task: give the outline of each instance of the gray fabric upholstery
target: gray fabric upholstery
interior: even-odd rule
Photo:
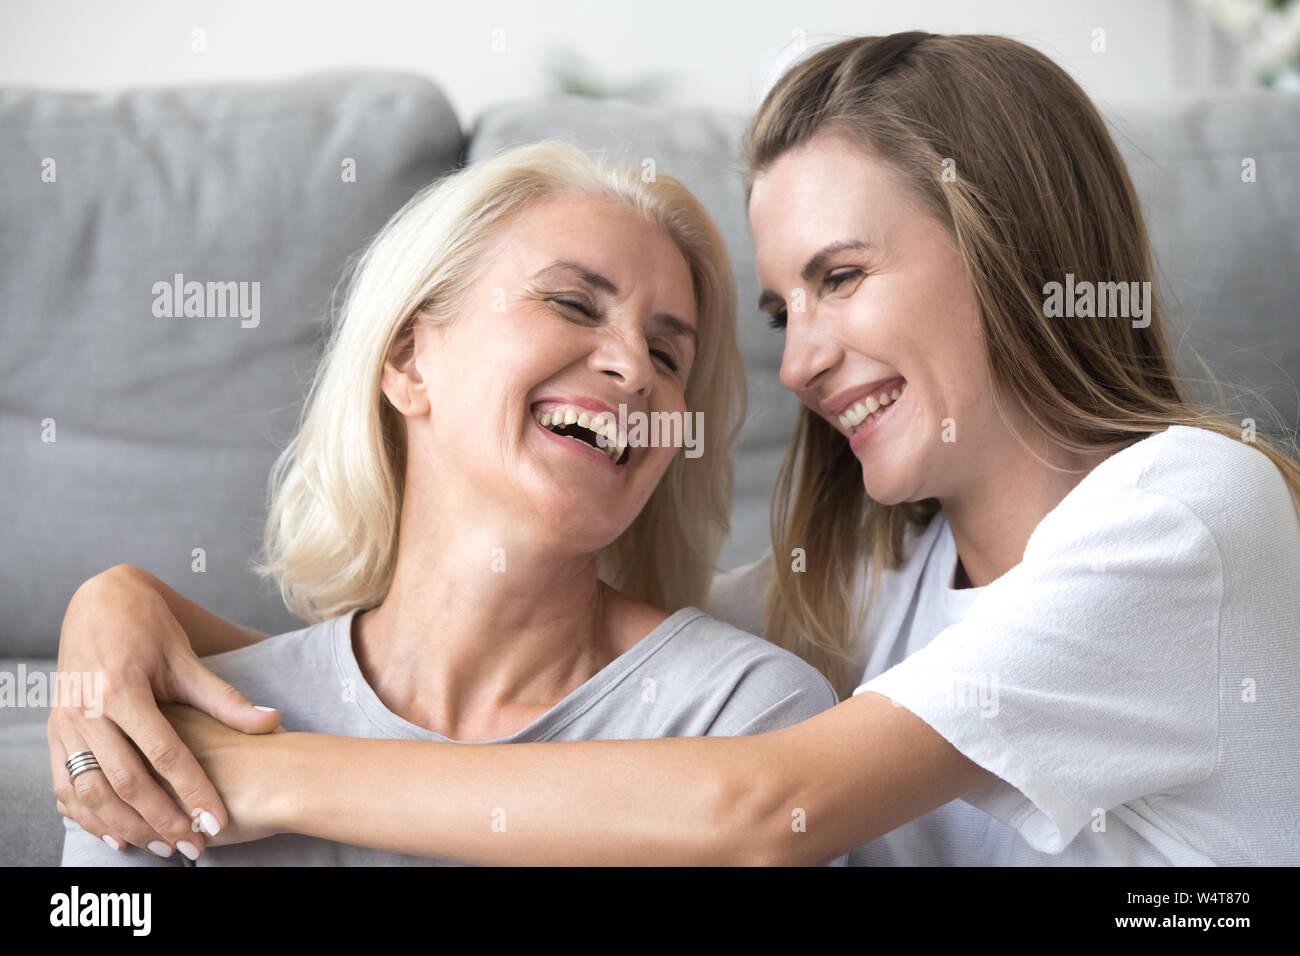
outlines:
[[[0,524],[0,654],[54,654],[65,604],[81,580],[120,561],[144,566],[220,614],[273,633],[301,626],[245,568],[257,552],[267,477],[276,452],[289,437],[319,351],[330,294],[351,256],[414,191],[449,168],[463,153],[462,129],[442,93],[428,81],[404,76],[338,74],[279,84],[160,90],[100,96],[9,90],[0,94],[0,338],[0,437],[4,474]],[[180,273],[190,282],[260,282],[260,321],[246,328],[240,318],[155,318],[153,286]],[[193,549],[204,549],[205,572],[193,572]],[[343,163],[355,159],[356,182],[343,182]],[[55,182],[41,179],[45,159],[54,160]],[[42,441],[46,419],[54,420],[54,442]]]
[[[1198,353],[1225,387],[1225,404],[1238,416],[1254,418],[1262,430],[1279,435],[1278,424],[1294,430],[1300,423],[1300,216],[1300,96],[1264,91],[1130,106],[1108,117],[1142,199],[1172,324],[1171,342],[1184,377],[1203,381],[1207,375],[1196,359]],[[1217,401],[1217,391],[1207,383],[1193,387],[1204,401]],[[1254,159],[1255,182],[1243,182],[1243,159]]]
[[[0,865],[59,865],[64,830],[51,790],[50,761],[46,735],[47,707],[28,707],[22,695],[23,706],[0,707],[0,859]],[[52,672],[57,664],[53,658],[0,659],[0,672],[14,675]]]
[[[258,549],[267,476],[274,456],[291,432],[321,345],[331,293],[350,258],[413,192],[460,161],[465,144],[459,123],[441,92],[425,79],[372,73],[319,76],[286,83],[140,91],[104,96],[11,90],[0,93],[0,433],[0,655],[54,654],[66,602],[82,579],[117,562],[146,567],[217,612],[272,633],[301,626],[245,568]],[[57,865],[63,835],[50,790],[44,709],[0,708],[0,864]],[[153,285],[178,273],[188,281],[260,282],[259,322],[245,329],[239,318],[155,318]],[[205,572],[192,571],[194,548],[205,550]],[[55,421],[54,443],[41,441],[47,418]],[[344,182],[344,160],[355,161],[355,182]],[[41,179],[45,159],[54,160],[54,182]]]
[[[63,609],[80,580],[116,562],[147,567],[218,613],[274,633],[298,625],[244,568],[258,547],[265,481],[275,452],[290,433],[320,346],[326,305],[346,260],[414,190],[450,167],[463,151],[462,134],[443,96],[425,80],[358,73],[267,85],[136,92],[108,98],[0,90],[0,469],[0,657],[54,655]],[[1295,427],[1300,376],[1300,322],[1297,318],[1300,179],[1292,175],[1300,150],[1300,97],[1263,93],[1130,107],[1110,117],[1144,202],[1175,325],[1178,360],[1196,375],[1191,344],[1227,379],[1259,389]],[[743,117],[560,99],[501,104],[478,119],[467,150],[474,160],[519,142],[558,137],[639,165],[646,157],[696,191],[722,228],[731,250],[740,292],[739,336],[749,379],[750,408],[737,459],[737,502],[724,567],[754,557],[768,544],[767,502],[797,406],[777,380],[782,339],[757,316],[753,253],[745,223],[737,147]],[[56,864],[62,834],[50,797],[43,710],[0,709],[0,864]],[[195,281],[261,281],[261,322],[242,329],[238,319],[154,319],[151,287],[178,272]],[[340,162],[356,158],[357,183],[341,183]],[[1256,159],[1257,182],[1240,181],[1243,157]],[[193,548],[206,549],[206,573],[191,572]],[[56,160],[57,182],[41,182],[41,163]],[[41,442],[42,421],[56,421],[57,442]],[[1268,425],[1256,397],[1241,406]]]

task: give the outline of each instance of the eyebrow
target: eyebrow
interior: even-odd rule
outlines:
[[[572,275],[598,291],[614,296],[619,294],[619,288],[606,277],[580,264],[568,261],[557,261],[533,274],[530,279],[549,277],[559,273]],[[698,332],[692,325],[669,313],[657,312],[651,318],[669,329],[672,334],[689,338],[698,347]]]
[[[805,283],[809,281],[825,266],[827,260],[837,253],[848,250],[869,250],[872,244],[858,239],[845,239],[830,243],[818,250],[804,265],[800,274]],[[758,307],[764,310],[767,306],[784,301],[782,296],[769,290],[764,290],[760,295]]]

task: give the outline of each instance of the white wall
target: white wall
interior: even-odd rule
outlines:
[[[652,3],[506,0],[417,2],[413,0],[263,0],[0,0],[0,86],[106,89],[118,87],[280,77],[318,69],[358,67],[424,72],[442,84],[465,122],[493,101],[534,95],[545,89],[547,56],[557,44],[576,50],[603,78],[620,83],[651,73],[667,73],[673,84],[664,102],[745,111],[753,108],[796,29],[810,40],[917,28],[938,32],[990,32],[1025,40],[1057,59],[1102,103],[1200,90],[1235,80],[1236,66],[1188,0],[1007,0],[986,4],[953,0],[910,2],[866,0],[754,0],[747,2],[656,0]],[[1106,52],[1091,51],[1095,28],[1105,29]],[[204,30],[206,52],[191,49],[195,29]],[[504,40],[504,51],[493,52],[493,39]]]

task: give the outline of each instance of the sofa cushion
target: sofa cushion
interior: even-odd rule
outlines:
[[[56,662],[54,658],[24,659],[0,658],[0,809],[0,866],[59,865],[63,832],[51,787],[49,755],[46,734],[50,695],[55,692],[54,673]],[[102,706],[92,695],[84,698],[88,707]]]
[[[45,723],[43,719],[0,725],[0,805],[3,809],[0,822],[0,866],[58,866],[60,861],[64,830],[52,791]]]
[[[0,92],[0,201],[6,224],[0,235],[0,431],[4,476],[0,501],[0,654],[53,654],[66,602],[82,580],[118,562],[143,566],[218,613],[273,634],[300,626],[273,592],[245,570],[258,551],[270,465],[292,431],[319,353],[331,294],[349,259],[413,192],[461,160],[464,136],[446,98],[426,79],[386,74],[333,74],[280,83],[168,89],[97,95],[11,90]]]

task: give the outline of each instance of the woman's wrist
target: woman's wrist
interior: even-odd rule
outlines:
[[[311,763],[312,739],[321,735],[299,732],[277,732],[257,737],[256,745],[262,752],[258,763],[271,771],[259,775],[260,784],[255,813],[259,827],[278,833],[304,832],[301,826],[309,810],[309,798],[313,790],[310,780]]]

